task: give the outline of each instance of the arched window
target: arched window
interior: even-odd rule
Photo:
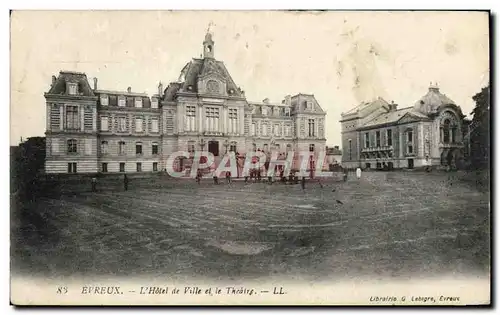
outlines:
[[[443,122],[442,128],[443,132],[443,143],[450,143],[450,136],[451,124],[449,119],[445,119]]]
[[[136,155],[141,155],[143,154],[142,147],[142,143],[140,142],[136,142]]]
[[[67,152],[70,153],[77,153],[77,140],[75,139],[70,139],[68,140],[67,141]]]

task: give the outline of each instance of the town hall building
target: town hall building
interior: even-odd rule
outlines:
[[[269,153],[275,151],[282,153],[292,150],[317,152],[325,150],[325,113],[312,94],[287,95],[281,102],[275,103],[266,99],[261,102],[248,101],[243,90],[234,82],[223,62],[215,59],[215,45],[211,34],[207,33],[203,42],[203,58],[194,58],[184,66],[178,80],[165,87],[160,83],[156,94],[150,97],[146,94],[133,92],[130,87],[125,91],[112,91],[99,88],[97,78],[91,86],[85,73],[61,71],[57,77],[53,75],[50,90],[45,94],[47,114],[46,131],[46,173],[145,172],[165,170],[168,157],[176,151],[187,151],[191,154],[198,150],[209,151],[219,160],[229,150],[243,155],[247,152],[260,150]]]
[[[463,125],[464,117],[460,108],[455,102],[441,92],[436,84],[431,84],[426,94],[416,101],[413,106],[398,108],[397,104],[389,103],[381,98],[369,102],[365,102],[341,115],[342,144],[343,150],[342,163],[344,167],[353,168],[361,167],[365,169],[402,168],[406,169],[421,168],[442,168],[455,167],[462,161],[464,154],[464,135],[467,128]]]

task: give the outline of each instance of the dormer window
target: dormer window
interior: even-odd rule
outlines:
[[[121,107],[125,107],[126,105],[126,100],[124,96],[119,96],[118,99],[118,106]]]
[[[151,107],[151,108],[156,109],[158,108],[158,99],[156,98],[152,98]]]
[[[267,107],[263,106],[262,105],[261,112],[262,110],[262,115],[266,116],[267,114]]]
[[[71,95],[77,95],[78,91],[78,87],[77,83],[72,83],[68,82],[67,84],[68,94]]]
[[[101,95],[100,100],[101,105],[104,106],[108,106],[109,102],[109,99],[107,95]]]
[[[135,101],[135,107],[138,108],[142,108],[143,103],[142,102],[142,98],[136,98]]]

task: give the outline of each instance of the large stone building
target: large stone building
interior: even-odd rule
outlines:
[[[352,168],[359,167],[372,169],[385,167],[390,168],[445,167],[458,165],[462,160],[464,149],[463,135],[465,131],[463,125],[463,115],[459,106],[445,95],[441,93],[437,85],[431,85],[427,93],[415,102],[413,106],[398,109],[396,104],[386,102],[381,97],[371,102],[366,102],[341,115],[342,141],[343,151],[342,162],[345,167]]]
[[[194,58],[185,65],[178,80],[171,83],[164,89],[162,84],[158,84],[158,93],[149,97],[145,94],[132,92],[131,87],[126,91],[112,91],[99,89],[96,78],[91,88],[85,73],[61,71],[58,77],[53,76],[50,90],[45,94],[47,113],[47,140],[46,173],[138,172],[157,171],[166,168],[167,159],[173,152],[203,150],[213,153],[218,161],[226,151],[234,151],[241,154],[259,149],[268,152],[275,150],[283,153],[289,150],[325,150],[325,113],[312,94],[287,95],[281,103],[273,103],[266,99],[262,102],[247,102],[244,91],[235,84],[223,62],[215,60],[215,46],[211,34],[207,34],[203,42],[204,54],[202,59]]]

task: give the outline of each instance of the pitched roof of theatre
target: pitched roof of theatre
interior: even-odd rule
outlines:
[[[388,113],[383,113],[377,116],[373,119],[364,124],[362,127],[369,127],[388,124],[395,123],[404,116],[409,113],[414,116],[421,118],[427,118],[427,116],[418,112],[414,110],[413,106],[409,107],[403,108],[397,110],[386,112]]]

